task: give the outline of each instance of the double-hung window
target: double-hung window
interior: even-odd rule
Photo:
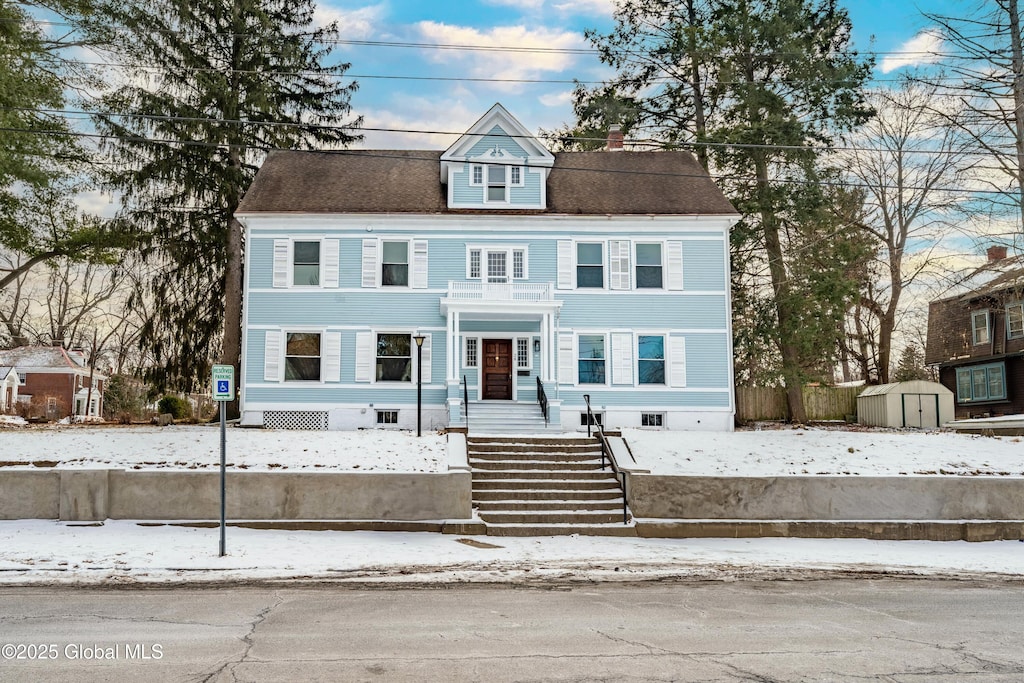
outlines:
[[[490,164],[486,168],[487,184],[485,198],[486,202],[508,202],[507,183],[507,167],[503,165]]]
[[[663,288],[662,244],[652,243],[648,244],[638,243],[636,247],[636,288]]]
[[[981,311],[974,311],[971,316],[972,324],[973,345],[987,344],[990,340],[989,321],[989,314],[987,310]]]
[[[1024,337],[1024,302],[1017,302],[1007,306],[1006,311],[1007,339],[1016,339]]]
[[[981,366],[975,366],[957,369],[957,398],[960,403],[1001,400],[1006,399],[1005,374],[1005,367],[1003,363],[997,363]]]
[[[386,286],[409,286],[409,243],[405,241],[398,241],[394,242],[384,241],[382,247],[382,270],[381,285]]]
[[[604,288],[603,243],[576,243],[576,284],[578,288]]]
[[[410,334],[393,334],[381,333],[377,335],[376,354],[376,381],[393,381],[412,382],[412,343]]]
[[[483,203],[508,203],[511,198],[511,187],[524,187],[524,170],[522,166],[494,163],[487,163],[483,164],[471,164],[470,186],[483,187]]]
[[[285,381],[319,381],[321,377],[321,333],[287,333],[286,337],[285,360]]]
[[[292,284],[298,286],[318,286],[320,282],[320,241],[296,241],[293,245],[293,273]]]
[[[661,335],[638,335],[637,339],[638,347],[638,378],[640,384],[665,384],[665,337]]]
[[[497,252],[489,251],[487,254],[487,281],[494,283],[504,283],[508,281],[507,270],[507,252]]]
[[[605,339],[604,335],[589,335],[581,334],[578,338],[578,372],[580,384],[606,384],[606,362]]]

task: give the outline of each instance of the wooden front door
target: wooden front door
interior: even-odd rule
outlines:
[[[512,340],[484,340],[483,387],[483,400],[512,400]]]

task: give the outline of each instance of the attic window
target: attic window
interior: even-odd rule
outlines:
[[[502,165],[488,165],[487,170],[486,202],[508,202],[506,179],[507,178],[506,167]]]

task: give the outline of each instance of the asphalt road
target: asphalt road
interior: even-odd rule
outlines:
[[[1024,586],[1019,582],[857,579],[853,580],[699,582],[531,587],[488,586],[420,589],[338,587],[330,585],[280,588],[246,587],[138,589],[0,588],[0,681],[548,681],[680,680],[685,681],[1024,681]]]

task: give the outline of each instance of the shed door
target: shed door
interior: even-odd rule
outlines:
[[[938,428],[938,416],[937,399],[936,395],[920,394],[903,394],[904,423],[907,427],[924,428]]]

